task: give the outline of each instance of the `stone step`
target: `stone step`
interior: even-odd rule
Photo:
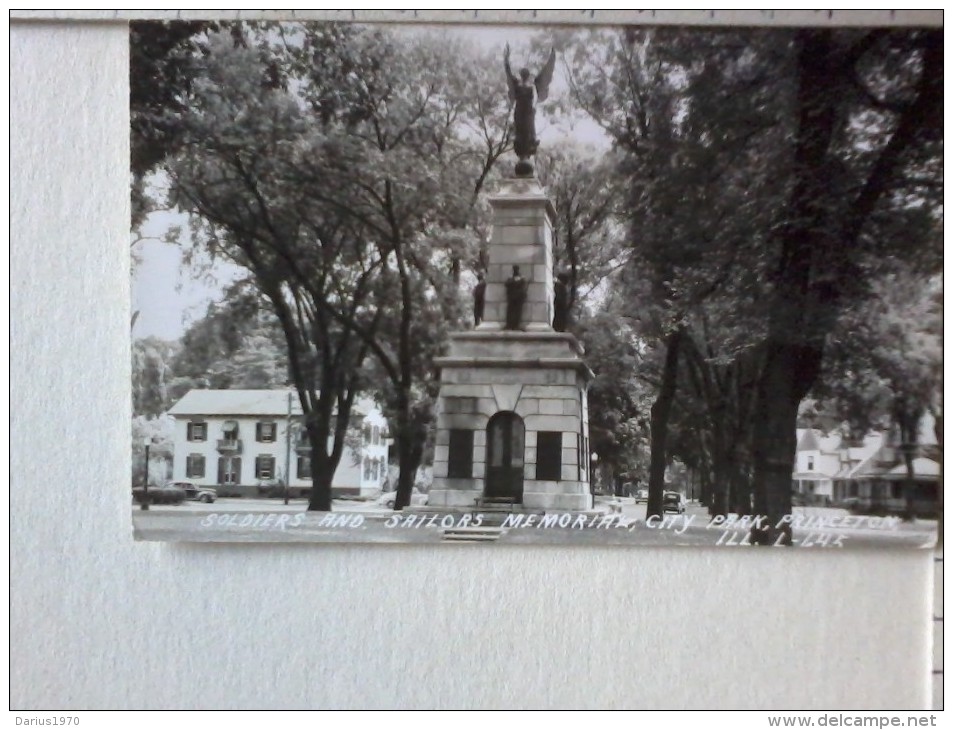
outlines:
[[[486,542],[498,540],[505,532],[502,528],[496,527],[484,527],[461,527],[444,529],[442,533],[444,541],[465,542]]]

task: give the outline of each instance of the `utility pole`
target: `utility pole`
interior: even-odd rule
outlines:
[[[141,511],[149,510],[149,494],[148,490],[149,474],[149,463],[151,438],[144,439],[145,458],[145,473],[141,506]]]

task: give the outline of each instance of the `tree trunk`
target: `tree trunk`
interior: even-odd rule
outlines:
[[[741,516],[747,515],[751,513],[751,492],[750,483],[744,474],[744,470],[737,456],[736,457],[730,468],[732,501],[731,505],[734,511]]]
[[[919,426],[922,416],[922,410],[909,407],[910,401],[900,396],[895,407],[895,417],[900,430],[900,443],[899,448],[905,464],[906,474],[902,489],[904,504],[903,519],[908,522],[914,519],[915,472],[914,461],[919,440]]]
[[[753,436],[754,473],[753,477],[754,513],[765,518],[766,524],[752,530],[752,542],[757,544],[792,545],[792,531],[790,522],[792,477],[795,458],[798,407],[803,395],[803,384],[806,374],[802,369],[808,365],[807,359],[819,366],[821,354],[819,350],[807,352],[787,341],[769,340],[769,352],[758,388],[758,398],[755,410]]]
[[[397,451],[399,470],[394,509],[399,510],[411,505],[411,499],[416,475],[422,461],[426,437],[426,426],[413,414],[408,393],[402,392],[398,399]]]
[[[723,444],[718,443],[713,449],[713,480],[711,498],[709,506],[709,516],[723,516],[727,514],[729,498],[728,489],[730,477],[726,458],[723,452]]]
[[[683,336],[683,330],[679,327],[667,336],[665,361],[659,393],[651,409],[651,437],[650,470],[646,516],[663,516],[663,499],[665,471],[667,462],[667,440],[668,424],[676,389],[680,342]]]
[[[906,470],[906,475],[903,486],[904,508],[904,512],[903,517],[904,521],[911,521],[915,518],[914,498],[915,490],[914,447],[910,449],[909,445],[905,445],[902,449]]]
[[[752,431],[754,512],[767,522],[752,529],[753,544],[792,545],[791,489],[796,447],[797,416],[799,403],[819,375],[825,335],[831,325],[836,303],[836,292],[826,291],[824,297],[812,289],[815,259],[853,243],[836,239],[837,221],[833,220],[830,193],[832,169],[828,152],[838,125],[838,100],[836,94],[842,79],[833,72],[836,67],[831,33],[799,32],[797,104],[799,117],[794,160],[794,181],[789,214],[780,231],[780,254],[773,278],[774,290],[768,310],[768,328],[763,369],[758,379]]]
[[[398,437],[397,451],[399,468],[394,508],[396,510],[400,510],[411,504],[411,500],[416,472],[419,465],[419,459],[415,464],[414,451],[410,439]]]
[[[327,453],[327,430],[319,428],[308,428],[311,450],[311,461],[312,487],[308,507],[308,511],[332,511],[332,483],[337,464]]]

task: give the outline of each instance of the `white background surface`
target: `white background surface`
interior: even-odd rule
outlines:
[[[822,552],[754,549],[680,550],[479,546],[237,546],[134,543],[129,498],[129,298],[127,38],[125,25],[13,23],[11,29],[11,582],[11,708],[16,710],[150,708],[595,708],[922,709],[929,708],[931,552]]]

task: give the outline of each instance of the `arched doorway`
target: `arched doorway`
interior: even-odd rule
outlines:
[[[517,414],[509,411],[496,413],[487,424],[487,465],[484,498],[510,501],[515,504],[522,503],[523,489],[523,473],[525,438],[525,429],[523,421]]]

